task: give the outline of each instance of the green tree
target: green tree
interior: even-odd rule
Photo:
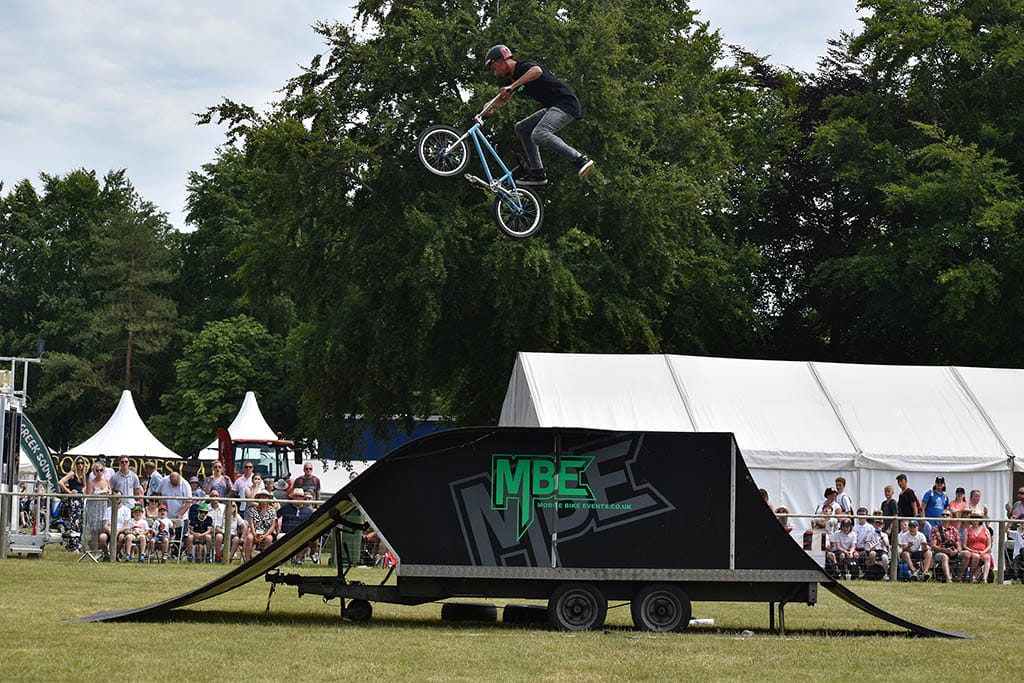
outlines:
[[[310,430],[331,441],[344,414],[359,413],[375,418],[449,411],[465,421],[494,421],[516,350],[736,353],[753,348],[760,335],[755,313],[757,255],[720,216],[758,168],[742,146],[758,130],[770,132],[750,77],[740,69],[720,67],[722,44],[683,2],[585,0],[557,3],[503,2],[482,13],[476,2],[448,1],[359,2],[358,19],[375,27],[366,38],[341,25],[317,26],[329,49],[287,85],[280,105],[265,115],[231,101],[209,110],[205,120],[224,121],[246,158],[254,185],[253,234],[240,248],[239,280],[254,307],[287,296],[301,321],[289,337],[289,349],[301,365],[303,412]],[[590,182],[580,183],[569,166],[547,155],[553,184],[544,189],[546,220],[542,235],[522,244],[499,237],[489,218],[489,200],[460,180],[431,178],[418,166],[413,149],[418,132],[433,122],[465,122],[497,89],[479,58],[494,42],[509,42],[519,57],[535,56],[578,90],[586,117],[566,130],[568,141],[597,159],[600,171]],[[512,102],[490,129],[506,158],[520,147],[510,124],[533,110],[533,104]]]
[[[272,334],[261,324],[249,317],[241,315],[229,319],[208,323],[185,349],[183,355],[175,364],[176,379],[174,385],[160,399],[165,411],[151,420],[153,432],[178,453],[187,454],[207,445],[215,437],[217,426],[227,426],[234,417],[247,390],[254,391],[268,420],[277,428],[291,430],[294,426],[294,404],[288,397],[281,362],[284,343],[280,336]]]

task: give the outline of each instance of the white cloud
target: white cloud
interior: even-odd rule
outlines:
[[[141,194],[169,214],[173,225],[182,228],[186,175],[214,157],[215,147],[223,141],[223,131],[213,126],[196,127],[194,115],[226,97],[262,108],[278,97],[277,90],[325,47],[310,26],[319,20],[350,22],[353,13],[347,3],[312,0],[295,2],[220,0],[209,3],[176,2],[144,3],[113,0],[84,3],[49,0],[17,4],[0,19],[4,40],[0,41],[0,81],[6,90],[0,101],[0,178],[7,189],[24,177],[34,181],[40,172],[62,174],[79,167],[95,169],[99,175],[123,166]]]
[[[699,18],[719,30],[725,43],[739,45],[762,56],[770,57],[772,63],[810,72],[816,69],[818,59],[825,54],[828,39],[838,37],[841,31],[854,32],[860,28],[856,0],[774,0],[767,2],[756,0],[690,0],[690,6],[700,12]]]

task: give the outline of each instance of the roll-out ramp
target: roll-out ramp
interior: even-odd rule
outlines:
[[[542,428],[465,428],[431,434],[398,447],[324,503],[298,528],[249,561],[197,589],[143,608],[101,612],[79,618],[79,622],[149,618],[220,595],[268,573],[339,523],[345,514],[358,507],[398,557],[399,590],[404,576],[481,576],[516,581],[531,573],[557,583],[559,576],[608,576],[645,581],[649,575],[687,582],[694,601],[738,599],[756,582],[783,583],[794,578],[819,584],[858,609],[921,636],[961,638],[966,635],[913,624],[871,604],[828,576],[788,535],[764,503],[731,434],[635,432]],[[696,552],[686,538],[701,538],[701,550]]]

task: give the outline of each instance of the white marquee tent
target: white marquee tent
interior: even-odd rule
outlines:
[[[236,416],[227,429],[230,435],[234,439],[269,441],[278,440],[278,436],[269,425],[262,413],[253,391],[246,391],[242,404]],[[212,443],[200,452],[200,457],[204,459],[217,459],[217,442],[215,438]]]
[[[114,412],[102,428],[84,442],[68,451],[68,455],[77,455],[94,456],[102,454],[110,456],[126,455],[136,457],[178,458],[180,457],[164,445],[151,433],[142,420],[135,406],[131,391],[125,389]]]
[[[520,353],[512,372],[499,423],[506,426],[577,427],[624,430],[733,432],[758,485],[766,489],[774,506],[784,505],[794,513],[812,513],[826,487],[840,474],[848,479],[847,491],[858,506],[879,507],[885,484],[895,485],[895,474],[904,471],[919,497],[930,488],[937,474],[945,475],[950,497],[957,486],[980,489],[994,517],[999,515],[1011,489],[1015,454],[1024,450],[1024,370],[869,365],[658,355],[615,355]]]

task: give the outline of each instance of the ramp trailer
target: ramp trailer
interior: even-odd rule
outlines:
[[[612,432],[596,430],[543,428],[465,428],[433,433],[395,449],[331,498],[303,525],[248,563],[196,590],[146,608],[90,615],[84,621],[132,618],[205,600],[265,574],[270,583],[296,586],[299,593],[342,599],[342,615],[355,622],[371,618],[373,602],[414,605],[450,598],[497,598],[546,600],[546,617],[556,629],[591,630],[602,627],[610,600],[629,601],[635,627],[650,631],[678,631],[689,626],[693,601],[765,602],[779,605],[779,627],[784,628],[784,605],[793,602],[815,605],[819,584],[857,607],[921,636],[964,637],[958,634],[915,625],[869,604],[828,576],[790,537],[760,496],[731,433]],[[394,585],[367,585],[347,580],[339,564],[338,576],[287,574],[273,571],[313,539],[344,522],[345,514],[357,509],[398,560]],[[537,616],[538,607],[508,606],[504,618],[518,621]]]

